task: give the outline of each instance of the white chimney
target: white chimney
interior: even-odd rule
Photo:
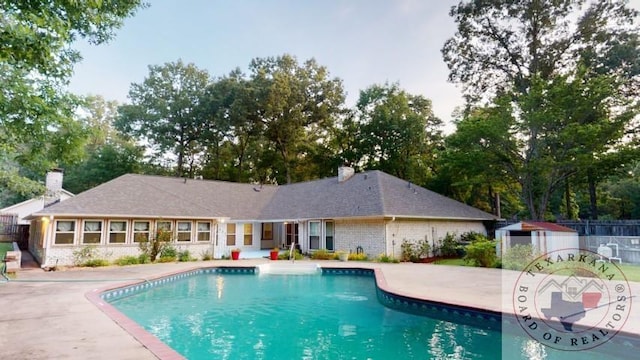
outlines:
[[[355,173],[355,170],[351,167],[346,166],[342,166],[338,168],[338,182],[340,183],[345,181],[352,177]]]
[[[59,201],[60,199],[62,189],[63,177],[63,170],[56,168],[49,171],[46,175],[45,185],[46,187],[45,202],[45,206],[50,205]]]

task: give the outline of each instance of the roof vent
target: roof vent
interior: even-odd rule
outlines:
[[[352,177],[355,173],[355,170],[351,167],[346,166],[342,166],[338,168],[338,182],[340,183],[345,181]]]

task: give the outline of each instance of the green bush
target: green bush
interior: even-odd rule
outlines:
[[[110,265],[109,261],[105,259],[101,259],[97,258],[96,259],[92,259],[88,260],[81,264],[81,266],[88,267],[101,267]]]
[[[204,251],[201,253],[201,257],[203,261],[208,261],[213,259],[213,254],[209,251]]]
[[[350,253],[348,257],[348,260],[353,261],[366,261],[368,260],[368,256],[364,253],[359,253],[361,254],[355,253]]]
[[[333,259],[335,255],[327,250],[325,249],[319,249],[312,252],[310,258],[316,260],[328,260]]]
[[[134,256],[124,256],[119,258],[114,261],[114,264],[121,266],[132,265],[139,264],[140,262],[140,257]]]
[[[470,243],[481,240],[489,240],[489,239],[486,235],[476,232],[472,231],[470,232],[466,232],[461,235],[460,234],[459,242],[466,243]]]
[[[443,239],[438,241],[438,245],[436,246],[435,251],[439,255],[443,257],[454,257],[461,256],[464,251],[462,247],[455,238],[455,234],[447,233]]]
[[[155,261],[158,256],[162,254],[163,250],[167,247],[171,247],[172,234],[168,231],[163,230],[159,230],[154,237],[148,240],[140,236],[136,239],[139,243],[139,247],[140,251],[148,256],[150,262]]]
[[[378,262],[385,263],[398,263],[399,261],[399,260],[394,258],[394,257],[384,254],[380,254],[377,259]]]
[[[479,240],[472,243],[466,247],[465,261],[473,263],[475,266],[486,267],[494,267],[496,263],[497,258],[496,253],[496,244],[494,241],[486,240]]]
[[[181,251],[177,252],[177,257],[178,261],[183,262],[187,262],[195,260],[191,257],[189,250],[183,250],[185,251]]]
[[[409,241],[404,238],[401,247],[401,261],[405,261],[418,262],[421,258],[429,256],[430,249],[431,247],[427,240],[422,240],[417,242]]]
[[[174,262],[178,259],[174,256],[173,257],[167,256],[161,256],[155,261],[159,263],[165,263]]]
[[[290,258],[290,251],[288,250],[279,254],[278,259],[281,260],[289,260]],[[295,260],[300,260],[304,259],[304,257],[297,249],[293,252],[295,253],[294,259],[295,257]]]
[[[521,271],[525,269],[529,263],[530,263],[540,255],[535,251],[533,246],[530,244],[525,245],[521,244],[518,244],[510,248],[505,251],[502,257],[502,266],[504,269],[517,270]]]
[[[151,260],[149,254],[143,253],[142,253],[138,255],[138,263],[141,264],[146,264],[151,263]]]

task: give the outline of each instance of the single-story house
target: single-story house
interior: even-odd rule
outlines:
[[[122,256],[139,254],[139,240],[151,238],[160,228],[171,232],[176,248],[189,251],[196,258],[207,252],[217,258],[228,255],[233,248],[249,251],[275,248],[289,248],[293,242],[305,253],[319,249],[361,251],[373,257],[383,254],[399,257],[402,240],[416,241],[425,239],[432,243],[450,233],[478,232],[486,233],[485,222],[495,221],[495,216],[453,200],[380,171],[369,171],[355,174],[353,168],[341,167],[336,177],[287,185],[262,185],[168,177],[127,174],[79,194],[73,198],[46,208],[31,215],[30,251],[43,266],[72,264],[74,250],[87,245],[96,245],[105,258],[114,259]]]
[[[537,253],[542,254],[559,251],[567,253],[576,253],[579,248],[579,238],[576,230],[553,223],[548,222],[530,221],[524,221],[500,228],[496,230],[495,236],[498,243],[498,255],[502,255],[511,248],[516,245],[524,245],[531,244]]]

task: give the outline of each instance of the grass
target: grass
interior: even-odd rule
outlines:
[[[460,258],[452,258],[450,259],[440,259],[435,261],[434,264],[441,265],[446,265],[465,266],[473,266],[473,264],[469,262],[465,262],[464,259]]]
[[[7,251],[11,251],[13,250],[13,246],[12,243],[4,242],[0,242],[0,260],[4,259]]]

